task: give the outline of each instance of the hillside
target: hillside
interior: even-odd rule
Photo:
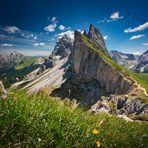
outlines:
[[[14,83],[21,80],[28,74],[39,67],[44,61],[44,59],[39,57],[24,56],[24,55],[18,52],[13,52],[9,54],[1,54],[0,57],[0,80],[2,80],[5,86],[6,87],[8,88]]]
[[[132,122],[124,120],[118,117],[108,115],[104,113],[101,113],[94,115],[76,107],[77,106],[75,101],[71,101],[67,100],[61,102],[59,98],[54,98],[49,96],[44,93],[40,93],[37,95],[29,96],[23,92],[11,91],[9,94],[9,98],[4,102],[0,99],[0,108],[3,108],[0,112],[0,147],[60,147],[69,148],[76,147],[74,148],[85,147],[87,148],[92,147],[100,147],[104,148],[108,147],[113,148],[124,148],[126,147],[131,148],[135,147],[142,148],[146,148],[148,144],[148,127],[147,129],[148,124],[144,122]]]

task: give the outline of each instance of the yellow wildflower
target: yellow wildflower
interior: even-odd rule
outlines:
[[[99,141],[96,141],[96,144],[98,148],[100,148],[101,144]]]
[[[97,129],[93,129],[92,133],[95,135],[100,133],[99,132]]]

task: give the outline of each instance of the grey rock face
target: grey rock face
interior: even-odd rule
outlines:
[[[61,38],[60,38],[58,42],[57,42],[51,55],[52,56],[61,56],[59,57],[63,58],[69,55],[72,49],[73,44],[73,40],[67,35],[66,34]]]
[[[80,33],[76,32],[75,31],[75,36],[74,49],[72,57],[73,71],[75,72],[76,76],[79,81],[84,80],[89,80],[94,79],[100,82],[101,86],[105,89],[107,93],[120,94],[125,94],[130,92],[135,88],[133,87],[135,82],[130,78],[126,77],[125,79],[121,72],[116,71],[110,64],[103,60],[101,56],[90,49],[86,43],[82,40],[82,36]]]
[[[110,51],[110,55],[114,61],[118,63],[118,64],[123,66],[129,69],[132,69],[137,63],[139,55],[138,57],[138,55],[130,54],[123,53],[115,50],[111,50],[113,51]]]
[[[127,54],[117,51],[113,50],[114,51],[110,51],[110,55],[114,61],[116,61],[118,64],[123,66],[129,69],[131,69],[138,72],[143,72],[147,73],[148,71],[148,50],[142,54],[141,55]]]
[[[72,50],[73,46],[73,42],[71,38],[67,35],[64,35],[56,44],[56,45],[52,53],[49,57],[49,59],[46,59],[44,63],[38,68],[32,72],[27,75],[22,82],[19,82],[13,85],[12,88],[18,88],[27,89],[29,93],[36,93],[41,90],[45,87],[47,88],[48,87],[51,89],[61,86],[62,83],[64,83],[67,77],[66,75],[68,67],[69,67],[71,63],[70,54]]]
[[[95,43],[103,48],[106,53],[107,53],[107,49],[102,35],[100,31],[99,32],[99,28],[98,30],[95,26],[94,27],[91,23],[90,28],[88,34],[88,36],[90,39],[91,40]]]
[[[13,67],[23,59],[25,57],[20,53],[15,51],[10,54],[0,54],[0,68],[9,68]]]
[[[144,116],[148,115],[148,104],[145,104],[140,101],[140,98],[136,97],[133,97],[129,99],[129,96],[124,95],[122,96],[114,96],[112,95],[108,97],[101,97],[101,98],[96,104],[92,106],[90,111],[93,112],[93,113],[102,111],[102,108],[106,108],[106,112],[111,113],[113,113],[119,115],[146,115]],[[106,107],[107,105],[109,107]]]
[[[45,61],[40,68],[39,74],[40,73],[49,68],[51,68],[58,64],[62,58],[63,60],[64,58],[69,56],[72,50],[73,46],[73,41],[69,36],[65,34],[65,35],[62,36],[56,44],[53,51],[49,57],[49,58],[50,59],[46,60]]]
[[[143,54],[139,56],[138,60],[138,64],[134,67],[134,70],[140,72],[148,72],[148,49],[147,51],[143,53]]]

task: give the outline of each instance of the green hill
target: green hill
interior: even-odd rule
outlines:
[[[101,113],[96,115],[93,115],[79,108],[75,108],[75,104],[74,101],[71,102],[67,100],[63,102],[58,99],[60,98],[53,98],[44,93],[40,93],[37,95],[29,96],[23,92],[12,91],[14,92],[10,92],[9,99],[5,100],[0,100],[0,147],[55,147],[64,148],[77,147],[75,148],[84,147],[88,148],[93,147],[97,147],[96,143],[98,140],[101,144],[101,147],[118,148],[124,148],[126,147],[131,148],[135,147],[142,148],[146,148],[148,144],[148,124],[143,122],[129,122],[114,116],[110,116],[106,114]]]

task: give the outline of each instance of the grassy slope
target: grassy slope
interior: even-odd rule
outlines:
[[[27,67],[36,62],[36,57],[24,57],[24,59],[14,67],[16,68],[14,69],[18,70],[25,69],[23,68]]]
[[[78,109],[72,108],[72,102],[68,102],[63,103],[59,100],[54,98],[50,98],[48,95],[40,93],[40,94],[28,97],[25,93],[21,92],[14,92],[16,99],[12,102],[12,93],[9,99],[4,101],[0,100],[0,147],[19,147],[21,144],[21,147],[53,147],[62,148],[79,147],[77,148],[84,147],[88,148],[91,147],[96,147],[95,141],[101,141],[101,147],[118,148],[124,148],[126,147],[131,148],[135,147],[142,148],[146,148],[148,144],[148,124],[144,123],[128,122],[113,116],[109,116],[105,114],[91,115],[87,112],[83,111],[82,109]],[[96,135],[92,135],[92,131],[95,127],[100,133]]]
[[[104,52],[104,51],[101,46],[97,45],[99,46],[97,46],[85,36],[82,36],[83,41],[87,43],[87,45],[97,53],[108,63],[114,67],[112,68],[114,68],[119,71],[121,72],[126,76],[130,76],[134,79],[142,86],[146,89],[146,90],[148,94],[148,80],[145,75],[145,77],[144,77],[136,73],[121,66],[115,62],[105,53]]]
[[[24,59],[13,68],[7,69],[0,69],[0,80],[2,80],[5,87],[8,88],[14,83],[17,82],[16,78],[19,78],[19,80],[22,80],[24,77],[25,76],[40,66],[39,64],[34,64],[36,61],[36,57],[25,57]],[[4,78],[6,77],[7,79]]]

